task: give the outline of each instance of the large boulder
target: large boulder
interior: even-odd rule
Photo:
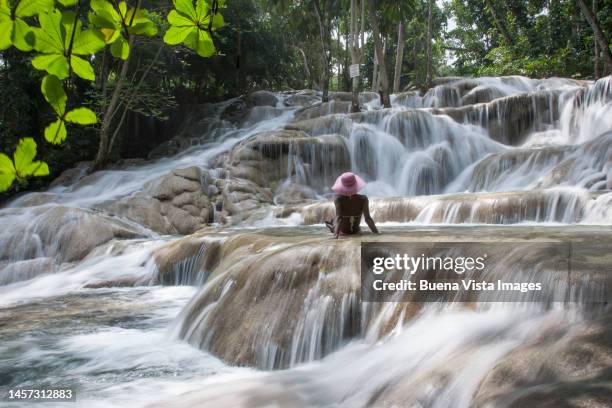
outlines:
[[[298,121],[315,118],[328,115],[340,113],[349,113],[351,106],[351,102],[338,100],[339,101],[331,101],[313,105],[302,109],[295,114],[294,120]]]
[[[247,103],[251,106],[266,106],[275,107],[278,102],[278,98],[271,92],[263,90],[253,92],[249,93],[246,97]]]
[[[57,257],[58,262],[71,262],[81,260],[94,249],[114,239],[127,239],[147,236],[146,232],[141,228],[118,218],[97,211],[59,206],[49,206],[22,210],[20,214],[24,219],[24,223],[11,230],[0,233],[0,260],[24,260],[45,257]]]
[[[313,90],[301,90],[287,97],[284,101],[284,105],[291,107],[306,107],[311,106],[321,101],[321,96],[317,91]]]
[[[218,247],[209,250],[219,252],[218,263],[210,273],[207,283],[182,312],[179,335],[191,344],[211,352],[232,364],[254,366],[265,369],[280,368],[321,357],[337,349],[346,341],[361,332],[360,326],[357,294],[359,282],[358,270],[359,242],[329,241],[327,237],[306,240],[299,236],[267,236],[263,234],[238,234],[225,239]],[[321,312],[312,315],[313,307]],[[325,331],[318,331],[317,327],[326,327]]]
[[[102,204],[101,208],[132,220],[158,233],[167,234],[189,234],[214,221],[214,208],[210,197],[212,178],[208,172],[194,166],[187,168],[173,170],[160,178],[146,184],[143,191],[128,197]]]

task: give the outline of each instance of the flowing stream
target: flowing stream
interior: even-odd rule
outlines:
[[[432,242],[576,243],[605,274],[612,272],[612,76],[593,82],[556,78],[540,80],[514,77],[445,80],[423,95],[412,91],[392,96],[391,109],[381,109],[376,94],[361,93],[362,112],[350,113],[350,93],[335,93],[323,104],[315,91],[276,93],[264,92],[194,109],[175,138],[156,149],[149,160],[90,174],[84,166],[67,172],[46,191],[22,195],[0,207],[0,388],[72,388],[77,402],[37,402],[34,406],[133,407],[448,407],[565,406],[570,399],[577,406],[609,406],[612,402],[612,318],[608,305],[590,304],[585,293],[578,293],[572,302],[489,302],[477,297],[469,302],[407,303],[360,302],[359,254],[361,241]],[[372,215],[383,233],[332,240],[321,223],[334,215],[329,187],[339,173],[350,170],[365,177]],[[517,257],[509,252],[495,276],[509,281],[538,270],[547,253],[537,247]],[[26,407],[30,403],[4,401],[0,405]]]

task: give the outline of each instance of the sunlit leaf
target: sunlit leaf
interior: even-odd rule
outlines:
[[[104,40],[100,32],[93,30],[85,30],[76,35],[73,42],[72,50],[73,54],[81,55],[85,55],[94,54],[103,48],[105,44]]]
[[[12,160],[6,155],[0,152],[0,192],[8,190],[12,184],[16,176],[16,172]]]
[[[137,35],[154,36],[158,33],[157,26],[151,21],[146,22],[141,22],[133,24],[128,30],[131,34]]]
[[[20,19],[15,19],[14,25],[11,37],[13,45],[17,48],[22,51],[28,51],[32,50],[34,43],[34,34],[32,30],[24,21]]]
[[[222,15],[217,13],[213,17],[212,29],[215,30],[224,26],[225,23]]]
[[[60,117],[64,115],[67,100],[67,96],[64,90],[60,81],[56,76],[52,75],[48,75],[43,78],[41,86],[41,91],[45,99],[53,108],[56,113]]]
[[[32,162],[36,155],[36,145],[35,141],[31,138],[24,138],[20,140],[16,150],[13,156],[14,158],[14,165],[17,172],[23,174],[22,170],[29,164]]]
[[[55,9],[49,12],[40,14],[39,17],[40,28],[35,30],[35,50],[44,53],[64,53],[64,39],[65,33],[62,34],[61,26],[62,22],[62,14],[57,10]]]
[[[32,61],[32,65],[37,69],[46,71],[50,74],[54,75],[61,79],[66,78],[69,73],[69,67],[67,59],[63,55],[57,54],[45,54],[35,57]]]
[[[176,0],[175,5],[175,9],[169,12],[167,19],[171,26],[164,35],[164,41],[170,45],[174,45],[182,43],[196,52],[199,56],[208,57],[214,55],[215,49],[210,31],[218,29],[224,25],[223,17],[219,14],[212,15],[211,2],[207,0],[196,0],[195,9],[192,0]]]
[[[176,45],[182,43],[187,37],[191,33],[197,30],[197,28],[190,26],[185,27],[171,26],[166,32],[164,36],[164,42],[170,45]]]
[[[24,138],[20,140],[14,155],[14,166],[18,177],[23,178],[31,176],[42,176],[50,174],[46,163],[39,161],[33,161],[36,155],[37,147],[33,138]]]
[[[88,56],[94,54],[102,48],[105,44],[102,33],[95,30],[81,30],[82,25],[73,12],[67,12],[61,13],[55,9],[50,12],[40,14],[39,18],[41,27],[34,30],[35,36],[34,48],[42,54],[31,60],[34,67],[40,70],[44,70],[60,79],[66,78],[69,74],[71,68],[77,76],[89,80],[95,80],[95,75],[90,63],[80,56]]]
[[[197,30],[196,32],[189,35],[185,42],[186,45],[196,51],[197,54],[203,57],[208,57],[212,56],[215,52],[215,48],[212,39],[210,35],[207,31],[201,30]]]
[[[112,55],[117,58],[122,58],[120,59],[125,60],[129,57],[130,49],[128,42],[121,36],[111,45],[110,50]]]
[[[75,55],[71,55],[71,65],[73,70],[75,74],[82,78],[88,80],[93,81],[95,80],[95,76],[93,68],[89,62]]]
[[[9,48],[12,44],[11,38],[12,38],[13,25],[14,25],[12,20],[7,18],[0,17],[0,50],[4,50]]]
[[[211,4],[206,0],[197,0],[196,3],[196,16],[195,20],[201,23],[206,19],[209,13],[211,8]]]
[[[53,0],[20,0],[15,10],[15,15],[20,18],[29,17],[40,13],[50,11],[53,7]],[[19,0],[12,0],[17,1]]]
[[[23,179],[32,176],[45,176],[49,174],[49,168],[47,164],[41,161],[33,161],[36,156],[37,147],[35,141],[31,138],[24,138],[19,140],[18,145],[13,155],[13,160],[7,155],[0,153],[0,192],[8,190],[11,186],[16,178]]]
[[[197,17],[196,12],[193,5],[192,0],[176,0],[175,3],[175,10],[183,14],[187,17],[192,21],[197,21]]]
[[[58,119],[53,122],[45,128],[44,134],[46,139],[49,143],[56,144],[60,144],[67,138],[67,133],[64,121],[62,119]]]
[[[77,124],[84,125],[94,124],[97,123],[97,118],[94,112],[89,109],[84,107],[80,107],[70,111],[66,114],[65,119],[66,121]]]
[[[196,28],[196,26],[192,20],[174,10],[171,10],[167,17],[168,22],[173,26],[178,27],[187,27]]]

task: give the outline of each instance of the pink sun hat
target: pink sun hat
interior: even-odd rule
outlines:
[[[366,183],[362,178],[355,174],[351,172],[347,172],[340,175],[336,180],[334,184],[331,189],[336,193],[340,195],[351,196],[356,194],[357,192],[365,187]]]

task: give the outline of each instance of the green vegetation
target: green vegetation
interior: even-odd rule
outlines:
[[[91,161],[95,170],[124,159],[142,157],[172,134],[174,114],[201,103],[216,101],[262,88],[276,90],[311,88],[322,90],[324,101],[330,91],[376,90],[387,107],[390,92],[427,89],[436,77],[453,75],[470,76],[523,75],[533,77],[561,76],[592,80],[612,72],[609,37],[612,32],[612,0],[507,0],[401,0],[227,0],[126,1],[108,0],[0,0],[0,137],[0,152],[15,152],[12,159],[4,153],[0,158],[0,191],[16,192],[44,187],[52,177],[27,179],[33,176],[56,175],[80,161]],[[350,79],[349,66],[361,64],[361,78]],[[353,98],[353,110],[360,109],[357,97]],[[37,147],[42,162],[33,162]]]

